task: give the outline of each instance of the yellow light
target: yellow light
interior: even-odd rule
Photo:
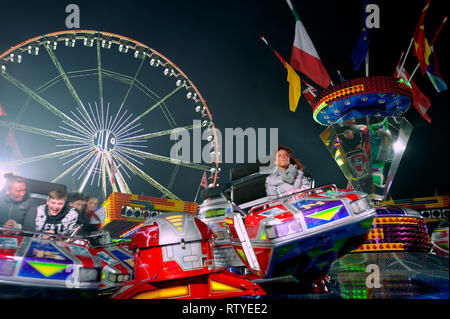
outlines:
[[[177,297],[188,296],[189,294],[189,286],[176,286],[178,287],[165,288],[146,292],[140,293],[134,296],[133,299],[164,299]]]
[[[212,292],[223,292],[238,291],[242,291],[242,289],[225,284],[217,281],[211,280],[210,283]]]
[[[174,215],[172,216],[166,217],[165,219],[171,223],[177,230],[181,232],[182,231],[182,227],[181,227],[183,223],[183,215]]]

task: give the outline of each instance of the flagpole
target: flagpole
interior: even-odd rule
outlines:
[[[445,24],[447,21],[448,17],[445,17],[442,22],[435,34],[430,44],[430,46],[433,46],[437,38],[437,37]]]
[[[366,58],[365,59],[366,73],[366,77],[369,77],[369,50],[367,50]]]
[[[194,202],[196,202],[200,187],[202,186],[202,182],[201,182],[198,187],[196,195],[194,199]],[[203,176],[202,179],[203,181]]]
[[[405,57],[402,63],[400,70],[403,70],[404,65],[407,58],[410,50],[412,46],[414,39],[414,37],[412,37],[406,53],[405,56]],[[400,76],[398,72],[398,77]]]
[[[197,191],[196,196],[195,194],[194,202],[196,202],[200,187],[201,187],[203,182],[203,178],[205,177],[205,171],[202,176],[202,178],[201,183],[200,183],[198,188]]]
[[[420,64],[419,62],[416,66],[409,79],[409,83],[411,81],[414,75],[419,68]]]
[[[398,63],[396,67],[396,71],[395,69],[394,74],[396,73],[397,69],[401,70],[399,68],[403,57],[405,53],[403,50],[402,52],[399,59]]]
[[[200,187],[201,187],[201,184],[200,184],[197,190],[197,191],[196,195],[194,199],[194,202],[196,202]]]

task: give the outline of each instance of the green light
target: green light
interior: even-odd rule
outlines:
[[[398,83],[403,83],[410,87],[411,89],[412,87],[412,86],[409,81],[407,81],[402,78],[398,80]]]

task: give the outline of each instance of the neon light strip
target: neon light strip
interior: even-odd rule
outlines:
[[[121,238],[122,238],[138,230],[138,228],[139,228],[144,224],[142,223],[139,224],[135,227],[119,236]]]

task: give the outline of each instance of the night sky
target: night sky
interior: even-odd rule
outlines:
[[[161,53],[176,64],[198,88],[212,113],[215,126],[224,133],[225,128],[278,128],[279,143],[291,147],[297,157],[314,177],[317,185],[333,184],[343,188],[346,184],[346,179],[320,140],[319,135],[326,128],[313,121],[311,107],[303,96],[295,113],[289,111],[287,73],[282,64],[260,39],[262,35],[289,62],[294,38],[295,20],[284,0],[272,1],[229,0],[225,1],[198,0],[192,1],[75,1],[81,11],[80,28],[111,32],[134,39],[147,45]],[[427,77],[417,72],[413,79],[433,103],[429,111],[432,123],[427,123],[412,106],[404,115],[414,128],[391,190],[392,198],[398,199],[448,194],[448,90],[438,94]],[[338,68],[346,79],[364,76],[364,66],[354,72],[350,54],[359,36],[363,1],[315,1],[291,0],[311,38],[322,61],[334,83],[339,83]],[[425,1],[388,1],[372,0],[380,9],[380,28],[370,30],[370,75],[392,75],[402,51],[406,51]],[[52,32],[65,30],[66,6],[72,2],[56,1],[6,1],[0,12],[0,53],[30,38]],[[27,97],[0,77],[0,102],[8,114],[0,120],[15,121]],[[17,132],[16,137],[23,156],[29,157],[56,151],[54,139]],[[34,89],[57,74],[47,55],[47,62],[17,71],[17,77]],[[21,119],[20,123],[50,130],[58,129],[50,115],[36,103],[32,103]],[[27,177],[49,181],[62,172],[60,159],[34,163],[22,174]],[[195,171],[179,174],[177,194],[184,200],[193,200],[203,172]],[[447,12],[442,1],[432,0],[425,21],[425,31],[429,42]],[[448,26],[444,26],[435,46],[442,76],[448,85]],[[88,59],[95,68],[95,59],[87,55],[75,55],[62,48],[55,51],[66,70],[75,70]],[[130,74],[136,73],[137,63],[130,52],[127,59],[119,54],[111,65]],[[157,196],[161,194],[135,176],[129,184],[134,193]],[[45,92],[45,97],[63,108],[69,104],[62,95],[65,87],[61,86]],[[177,121],[181,125],[192,124],[194,113],[181,109],[175,112]],[[156,116],[143,119],[143,125],[148,133],[162,128]],[[155,144],[148,151],[167,156],[172,142],[166,139],[165,145]],[[153,176],[167,177],[172,171],[145,165],[144,170]],[[229,183],[229,170],[232,164],[223,164],[219,184]],[[410,53],[405,64],[407,72],[412,73],[418,60]],[[7,129],[0,126],[0,150],[6,142]],[[130,97],[127,107],[139,113],[139,102]],[[78,82],[76,87],[89,93],[89,83]],[[113,103],[117,92],[106,92],[104,97]],[[99,190],[92,186],[87,192],[98,195]],[[72,188],[71,179],[65,179],[68,189]],[[155,90],[164,85],[154,82]],[[85,102],[95,102],[89,96]],[[169,109],[176,102],[168,102]]]

